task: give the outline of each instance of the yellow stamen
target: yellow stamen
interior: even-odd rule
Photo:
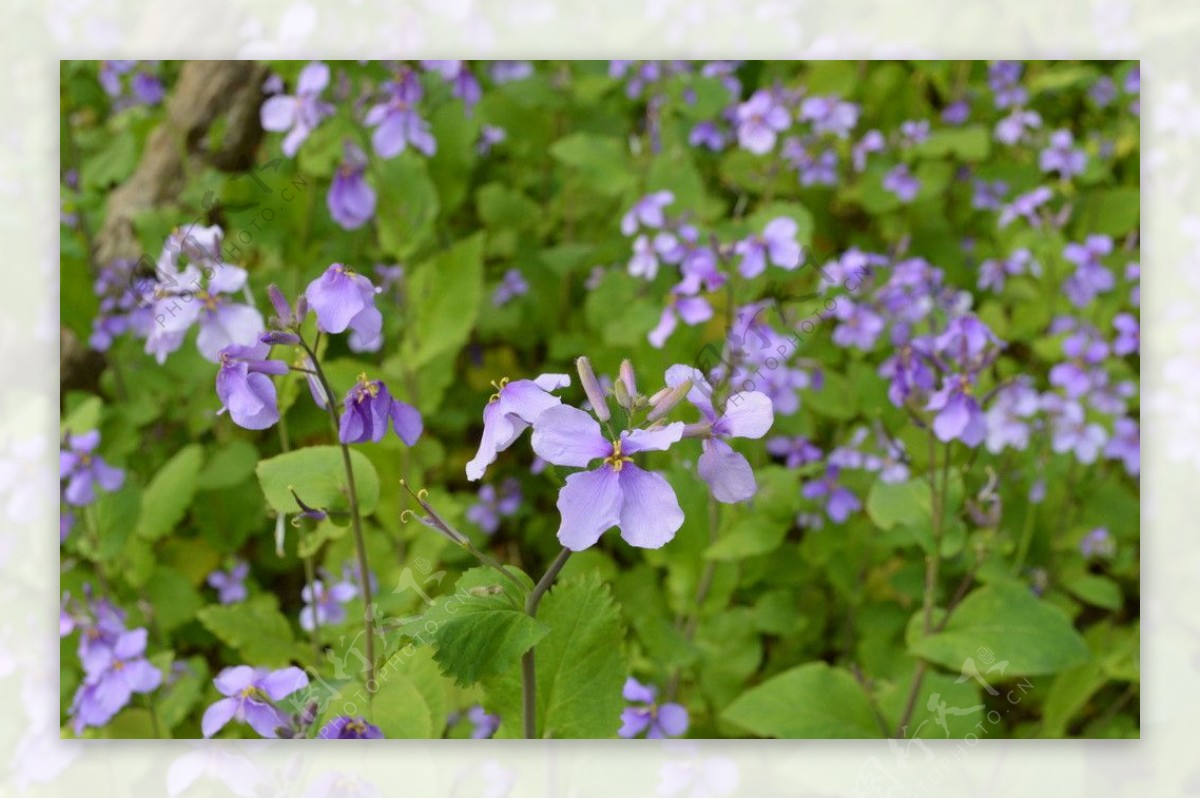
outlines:
[[[491,385],[497,390],[497,393],[493,394],[489,397],[489,404],[499,401],[500,397],[500,392],[507,386],[510,381],[506,376],[497,381],[491,381]]]
[[[612,454],[604,459],[604,464],[612,467],[613,471],[618,473],[622,470],[624,462],[632,462],[632,458],[627,456],[623,456],[620,439],[613,439],[613,450]]]

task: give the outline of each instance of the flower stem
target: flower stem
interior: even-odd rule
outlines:
[[[366,685],[368,698],[372,697],[377,687],[375,681],[375,652],[373,606],[371,593],[369,564],[349,446],[340,440],[338,419],[334,407],[335,395],[314,352],[301,338],[301,344],[313,365],[313,369],[328,399],[326,406],[333,431],[341,449],[343,464],[347,480],[347,489],[359,568],[359,586],[363,601],[363,620],[366,643],[367,664],[366,669]]]
[[[524,736],[527,740],[537,738],[536,668],[534,650],[532,646],[522,657],[522,683]],[[573,552],[564,547],[526,599],[525,611],[531,618],[535,618],[542,597],[551,586]]]

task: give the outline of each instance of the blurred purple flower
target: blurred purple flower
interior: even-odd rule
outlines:
[[[1016,109],[996,124],[994,132],[995,138],[1002,143],[1008,145],[1014,145],[1021,141],[1027,130],[1041,128],[1042,120],[1037,111]]]
[[[859,116],[859,106],[849,102],[841,101],[837,96],[815,96],[804,99],[799,111],[799,119],[811,123],[813,132],[818,134],[829,133],[845,140],[857,124]]]
[[[665,223],[664,208],[676,200],[672,191],[662,190],[647,195],[639,199],[622,218],[620,228],[623,235],[631,236],[641,227],[653,229],[661,229]]]
[[[323,274],[308,285],[305,295],[308,304],[317,315],[319,329],[327,333],[338,334],[350,329],[349,348],[355,352],[377,352],[382,345],[382,316],[375,306],[375,295],[380,292],[367,277],[339,263],[333,263]]]
[[[374,216],[376,205],[376,194],[365,178],[365,172],[368,161],[365,154],[357,146],[347,141],[344,145],[344,159],[333,178],[327,198],[327,205],[333,219],[344,229],[353,230],[362,226]]]
[[[798,225],[794,220],[788,217],[779,217],[769,222],[761,235],[753,235],[736,243],[733,250],[741,258],[738,268],[743,277],[750,279],[760,275],[766,268],[768,260],[771,264],[787,270],[793,270],[801,263],[802,249],[797,241]]]
[[[1039,221],[1036,215],[1039,208],[1053,197],[1052,191],[1046,187],[1038,187],[1028,192],[1018,196],[1010,203],[1002,207],[998,219],[998,224],[1001,229],[1006,227],[1017,218],[1024,218],[1032,225],[1037,226]]]
[[[865,168],[868,154],[883,151],[887,145],[885,139],[880,131],[874,129],[865,133],[861,139],[852,147],[852,160],[855,171],[862,172]]]
[[[1121,313],[1114,317],[1113,324],[1114,328],[1118,333],[1112,347],[1114,354],[1122,356],[1140,352],[1140,333],[1138,321],[1134,316],[1128,313]]]
[[[502,307],[517,297],[523,296],[528,293],[529,286],[520,270],[512,267],[506,272],[494,291],[492,297],[493,306]]]
[[[1092,530],[1084,536],[1080,543],[1080,551],[1083,557],[1089,560],[1104,558],[1110,558],[1115,554],[1116,546],[1107,528],[1100,527]]]
[[[882,183],[883,188],[893,194],[904,203],[910,202],[916,197],[921,185],[919,180],[912,175],[907,164],[899,164],[887,173],[884,177]]]
[[[294,157],[301,144],[322,121],[333,113],[335,107],[320,99],[320,95],[329,83],[330,68],[322,62],[312,62],[301,71],[297,83],[296,96],[277,94],[264,101],[260,111],[261,124],[264,129],[275,132],[288,132],[282,144],[282,150],[289,158]]]
[[[85,680],[75,694],[70,711],[77,735],[87,726],[98,727],[108,723],[130,700],[134,693],[149,693],[162,683],[162,672],[145,659],[147,631],[144,627],[119,634],[110,648],[104,647],[85,663]]]
[[[1065,179],[1082,173],[1086,165],[1087,157],[1083,150],[1074,147],[1074,139],[1072,133],[1066,129],[1056,130],[1051,136],[1049,146],[1041,151],[1039,158],[1039,166],[1043,172],[1058,172],[1061,177]]]
[[[823,477],[803,483],[802,496],[811,499],[825,497],[825,513],[833,521],[839,523],[845,522],[851,514],[861,508],[861,502],[850,490],[840,485],[838,481],[840,470],[835,466],[830,466]]]
[[[694,326],[713,318],[713,309],[709,301],[701,297],[689,297],[673,291],[668,296],[667,304],[660,317],[658,325],[650,331],[647,338],[651,345],[657,349],[661,349],[674,331],[680,318],[689,326]]]
[[[358,596],[358,590],[355,585],[347,581],[335,583],[327,588],[322,580],[316,578],[312,583],[304,586],[301,593],[301,597],[305,604],[299,613],[300,627],[307,631],[312,631],[318,625],[323,626],[341,624],[346,618],[346,610],[343,604]]]
[[[969,102],[965,99],[959,99],[952,102],[943,109],[941,116],[941,120],[948,125],[958,126],[963,124],[969,119],[971,110]]]
[[[386,159],[396,156],[410,146],[427,156],[432,156],[436,150],[436,142],[430,131],[429,123],[421,117],[415,108],[424,94],[418,76],[410,70],[406,70],[394,81],[389,81],[382,86],[388,98],[369,109],[364,119],[365,125],[375,128],[371,139],[377,154]]]
[[[202,717],[201,726],[204,738],[211,738],[232,720],[248,724],[263,738],[276,738],[278,729],[289,724],[287,715],[272,704],[283,699],[308,685],[308,678],[304,671],[294,666],[272,671],[243,665],[223,669],[213,680],[215,687],[225,697],[207,708]]]
[[[466,717],[472,725],[471,739],[490,739],[499,728],[500,720],[499,716],[487,713],[483,706],[477,704],[468,709]]]
[[[635,738],[645,732],[648,739],[658,739],[672,737],[680,737],[686,734],[689,724],[689,717],[686,708],[676,703],[657,703],[657,688],[643,684],[632,677],[628,677],[623,690],[623,697],[631,704],[621,714],[622,725],[617,734],[623,738]]]
[[[1000,210],[1008,190],[1008,184],[1002,180],[989,181],[976,178],[973,182],[974,192],[972,202],[972,208],[979,210]]]
[[[318,733],[317,737],[321,739],[381,739],[385,738],[380,729],[361,717],[353,717],[341,715],[332,719],[323,726]]]
[[[933,429],[936,436],[941,442],[949,442],[956,439],[971,447],[977,446],[984,440],[987,431],[986,420],[973,393],[973,388],[969,379],[963,375],[950,375],[945,378],[942,388],[931,395],[926,410],[937,411],[933,421]]]
[[[100,434],[97,429],[85,433],[67,436],[67,447],[60,451],[60,480],[67,480],[67,486],[63,495],[69,505],[84,506],[92,504],[96,498],[96,486],[107,492],[116,491],[124,484],[125,471],[110,465],[95,452],[100,442]]]
[[[998,109],[1022,105],[1028,100],[1028,93],[1019,83],[1024,66],[1018,61],[996,61],[989,66],[988,83],[994,95],[995,104]]]
[[[783,458],[787,468],[794,469],[809,463],[819,461],[823,456],[822,450],[803,436],[779,436],[769,439],[766,443],[766,449],[774,456]]]
[[[1127,473],[1131,476],[1137,477],[1140,473],[1140,429],[1137,421],[1129,418],[1119,418],[1114,422],[1114,434],[1105,447],[1104,453],[1107,458],[1123,461]]]
[[[504,142],[507,138],[507,131],[503,128],[493,125],[485,124],[481,126],[478,140],[476,146],[476,152],[481,156],[487,156],[497,144]]]
[[[227,605],[243,601],[247,598],[248,592],[244,582],[249,572],[249,564],[241,560],[236,560],[227,571],[215,570],[207,576],[206,582],[209,586],[217,590],[219,603]]]
[[[788,128],[791,123],[791,118],[786,108],[778,102],[774,94],[767,90],[757,90],[747,101],[736,107],[737,134],[739,145],[752,153],[759,155],[765,154],[774,148],[778,134]]]
[[[502,519],[513,516],[519,508],[522,500],[522,494],[519,481],[511,477],[502,481],[499,492],[493,484],[482,485],[477,495],[478,501],[467,510],[466,515],[467,519],[477,525],[486,535],[492,535],[498,530]]]

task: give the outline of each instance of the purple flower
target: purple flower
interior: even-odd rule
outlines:
[[[786,108],[779,103],[772,92],[765,90],[758,90],[748,100],[736,107],[735,115],[739,145],[754,154],[761,155],[772,150],[776,142],[777,134],[787,129],[792,120]]]
[[[103,726],[130,701],[133,693],[149,693],[162,683],[162,672],[144,659],[147,631],[143,627],[118,634],[111,648],[101,647],[85,664],[85,678],[74,698],[70,712],[74,717],[74,726],[77,734],[86,726]]]
[[[1072,453],[1080,463],[1089,464],[1094,462],[1108,439],[1107,434],[1099,424],[1087,422],[1083,407],[1075,400],[1061,398],[1055,395],[1049,395],[1043,398],[1043,407],[1050,415],[1052,430],[1052,450],[1057,453]]]
[[[234,422],[245,429],[258,430],[269,428],[279,420],[276,389],[268,375],[283,375],[288,373],[288,366],[284,361],[266,359],[271,347],[262,342],[249,346],[231,345],[221,350],[218,357],[220,365],[216,378],[216,392],[222,403],[221,413],[228,411]]]
[[[482,478],[488,465],[495,461],[498,453],[508,448],[546,409],[560,404],[561,400],[548,392],[570,386],[570,377],[565,374],[543,374],[533,380],[510,381],[505,378],[494,384],[498,391],[490,397],[483,411],[483,432],[476,456],[466,464],[466,476],[473,481]]]
[[[376,194],[365,178],[367,159],[365,154],[357,146],[347,141],[344,145],[344,159],[334,176],[327,198],[327,205],[333,219],[344,229],[353,230],[362,226],[374,216],[376,204]]]
[[[948,125],[958,126],[963,124],[970,118],[970,103],[965,99],[959,99],[952,102],[943,109],[941,116],[941,120]]]
[[[1058,172],[1062,178],[1068,178],[1082,173],[1086,165],[1087,157],[1083,150],[1074,147],[1074,141],[1072,133],[1066,129],[1056,130],[1051,136],[1050,145],[1040,152],[1039,165],[1043,172]]]
[[[519,482],[513,478],[508,478],[502,482],[499,493],[494,485],[486,484],[481,487],[478,493],[478,502],[470,507],[466,512],[467,519],[481,528],[486,535],[493,535],[499,527],[502,519],[513,516],[519,508],[522,500],[522,495]]]
[[[472,725],[471,739],[490,739],[498,729],[500,722],[499,716],[487,713],[482,705],[475,705],[468,709],[466,716]]]
[[[512,268],[506,271],[502,280],[493,293],[492,301],[495,307],[501,307],[517,297],[528,294],[529,286],[519,269]]]
[[[94,453],[100,442],[100,431],[94,430],[76,435],[70,435],[67,440],[67,448],[60,451],[60,479],[68,482],[63,496],[69,505],[88,506],[96,500],[95,486],[107,492],[117,491],[124,482],[125,472],[108,464],[104,459]]]
[[[1104,452],[1105,456],[1112,459],[1123,461],[1128,474],[1137,477],[1140,472],[1140,432],[1138,423],[1135,419],[1119,418],[1115,421],[1113,436],[1106,445]]]
[[[574,551],[586,549],[596,543],[602,533],[617,525],[624,539],[632,546],[655,549],[670,541],[683,523],[684,516],[673,489],[661,475],[641,469],[632,462],[630,455],[651,450],[665,450],[680,440],[685,425],[678,422],[655,428],[623,431],[615,441],[604,436],[598,423],[587,413],[571,406],[555,405],[542,413],[536,420],[532,440],[534,451],[550,463],[562,466],[586,467],[598,458],[603,461],[597,468],[569,475],[556,503],[563,518],[557,536],[564,546]]]
[[[530,61],[514,60],[492,62],[489,71],[492,79],[496,84],[501,84],[523,80],[533,74],[533,67]]]
[[[325,724],[318,733],[318,737],[322,739],[381,739],[385,738],[380,729],[361,717],[343,716],[336,717]]]
[[[690,146],[697,147],[704,147],[715,152],[723,150],[727,142],[727,134],[716,122],[705,120],[697,123],[690,131],[688,141]]]
[[[1040,128],[1043,120],[1036,111],[1017,109],[1001,120],[996,125],[994,131],[995,138],[1002,143],[1008,145],[1015,145],[1023,139],[1027,130]]]
[[[865,168],[868,154],[883,151],[886,145],[885,138],[879,130],[870,130],[852,147],[852,161],[856,172],[862,172]]]
[[[1029,250],[1024,248],[1016,249],[1007,259],[987,259],[979,267],[978,289],[988,289],[998,292],[1003,290],[1007,277],[1021,275],[1027,273],[1037,276],[1041,275],[1041,266],[1034,260]]]
[[[358,596],[358,591],[354,584],[346,580],[327,587],[321,579],[315,579],[312,583],[304,586],[300,595],[305,604],[299,614],[300,626],[307,631],[311,631],[318,625],[334,625],[342,623],[346,617],[346,610],[343,604]]]
[[[689,725],[689,716],[686,708],[676,703],[657,703],[657,688],[643,684],[632,677],[628,677],[623,690],[623,697],[632,704],[621,713],[622,725],[617,734],[623,738],[635,738],[645,732],[648,739],[660,739],[670,737],[681,737],[686,733]]]
[[[348,444],[381,441],[387,431],[389,419],[398,437],[408,446],[413,446],[423,432],[423,421],[421,415],[414,407],[392,397],[383,381],[369,381],[365,373],[359,375],[358,382],[348,391],[343,404],[344,408],[339,425],[339,441]]]
[[[973,181],[974,192],[972,202],[972,208],[979,210],[999,210],[1002,206],[1004,197],[1008,190],[1008,183],[1002,180],[989,181],[978,179]]]
[[[998,390],[986,414],[986,448],[993,454],[1001,452],[1006,446],[1022,451],[1028,446],[1030,434],[1030,425],[1027,420],[1040,409],[1040,398],[1028,377],[1020,377],[1013,383]]]
[[[200,329],[197,339],[197,348],[208,361],[217,362],[220,351],[230,345],[253,345],[264,329],[263,316],[252,306],[230,302],[227,295],[243,291],[248,277],[246,270],[222,262],[221,247],[224,234],[219,226],[206,228],[195,227],[174,233],[168,238],[157,266],[160,283],[155,292],[151,312],[154,322],[147,337],[145,352],[154,355],[160,364],[164,363],[167,355],[179,348],[191,326],[198,322]],[[188,257],[188,264],[178,272],[180,255]]]
[[[840,523],[845,522],[851,514],[861,508],[861,502],[853,493],[838,483],[838,479],[840,471],[837,466],[830,466],[823,477],[804,483],[801,494],[806,498],[813,499],[820,497],[826,497],[825,511],[829,518],[835,522]]]
[[[748,279],[760,275],[766,268],[768,260],[771,264],[787,270],[793,270],[800,264],[802,249],[796,240],[798,229],[797,223],[789,217],[779,217],[769,222],[764,229],[762,235],[749,237],[736,243],[733,251],[742,258],[738,267],[741,274]]]
[[[987,325],[973,314],[968,313],[953,318],[948,322],[944,331],[937,336],[934,342],[935,350],[944,356],[963,371],[975,372],[987,365],[996,355],[995,348],[1004,346]]]
[[[374,304],[374,298],[379,291],[368,278],[339,263],[333,263],[323,274],[308,285],[305,294],[308,304],[316,313],[320,330],[334,334],[350,329],[349,348],[355,352],[375,352],[382,346],[382,316]]]
[[[1088,90],[1089,97],[1098,107],[1103,108],[1111,104],[1117,97],[1118,91],[1115,83],[1111,77],[1105,75],[1097,79]]]
[[[1140,334],[1138,320],[1129,313],[1120,313],[1114,318],[1113,323],[1114,329],[1118,332],[1112,348],[1114,353],[1121,356],[1139,352],[1140,348]]]
[[[674,194],[668,190],[662,190],[645,196],[638,200],[628,212],[621,218],[621,232],[626,236],[631,236],[641,227],[656,229],[662,228],[665,223],[664,208],[674,202]]]
[[[712,318],[713,310],[709,301],[701,297],[684,296],[673,291],[668,298],[668,302],[662,313],[658,325],[648,333],[648,340],[655,349],[661,349],[674,331],[680,317],[688,326],[694,326]]]
[[[1116,546],[1107,528],[1100,527],[1090,531],[1080,542],[1080,551],[1083,557],[1089,560],[1104,558],[1111,558],[1115,553]]]
[[[930,121],[923,119],[921,120],[909,120],[902,123],[900,128],[900,132],[907,145],[915,145],[923,142],[928,139],[930,131]]]
[[[1038,220],[1035,215],[1038,209],[1053,197],[1051,190],[1046,187],[1038,187],[1028,192],[1018,196],[1009,204],[1004,206],[999,214],[998,223],[999,227],[1003,229],[1019,217],[1025,218],[1031,225],[1037,225]]]
[[[873,348],[878,337],[884,328],[884,319],[867,303],[856,303],[844,297],[836,306],[834,314],[841,322],[835,329],[832,335],[833,342],[841,347],[855,346],[864,351],[869,351]]]
[[[322,120],[333,113],[333,106],[320,100],[320,94],[328,84],[330,71],[326,63],[314,62],[306,66],[300,74],[297,84],[297,92],[295,96],[279,94],[269,98],[263,103],[260,113],[262,128],[277,132],[289,131],[282,144],[282,150],[289,158],[294,156],[303,142]]]
[[[487,124],[481,126],[478,140],[476,146],[476,152],[481,156],[487,156],[492,150],[494,146],[503,142],[507,139],[507,131],[503,128]]]
[[[678,364],[667,369],[665,376],[667,386],[675,388],[692,381],[686,398],[702,413],[703,421],[688,428],[689,436],[702,438],[702,453],[697,462],[697,472],[709,487],[713,497],[721,503],[735,503],[749,500],[756,494],[757,487],[752,468],[744,456],[732,449],[727,441],[733,438],[759,439],[768,432],[774,421],[774,410],[770,398],[762,392],[746,391],[735,393],[728,397],[720,414],[712,403],[714,392],[702,372],[692,367]]]
[[[818,134],[829,133],[843,139],[847,138],[858,121],[859,107],[852,103],[842,101],[836,96],[816,97],[806,98],[800,107],[799,119],[811,122],[813,132]]]
[[[769,439],[766,443],[767,450],[774,456],[784,458],[786,468],[793,469],[818,461],[822,458],[823,454],[821,450],[805,437],[801,436],[785,437],[780,436]]]
[[[480,85],[464,61],[460,60],[426,60],[421,62],[424,68],[438,74],[447,82],[451,84],[453,96],[462,100],[468,112],[481,98],[482,94]]]
[[[965,375],[953,375],[946,378],[941,389],[930,396],[926,409],[937,413],[933,421],[933,430],[939,441],[947,442],[957,439],[970,446],[974,447],[982,442],[987,432],[986,420],[974,396],[970,381]]]
[[[375,128],[372,141],[376,153],[383,158],[391,158],[402,152],[410,145],[427,156],[432,156],[436,150],[436,142],[429,130],[429,124],[414,110],[423,93],[419,79],[413,71],[405,71],[397,80],[385,83],[382,88],[389,94],[388,99],[370,108],[365,117],[365,124]]]
[[[289,724],[287,715],[272,704],[283,699],[308,685],[308,678],[304,671],[294,666],[272,671],[244,666],[224,668],[213,680],[215,687],[225,697],[207,708],[201,722],[203,737],[210,738],[232,720],[248,724],[263,738],[276,738],[278,729]]]
[[[1023,70],[1023,65],[1016,61],[997,61],[989,66],[989,85],[994,94],[996,108],[1005,108],[1024,104],[1028,98],[1026,90],[1018,84]]]
[[[93,329],[88,345],[100,352],[107,351],[115,338],[127,332],[144,339],[149,336],[155,323],[150,303],[142,298],[152,296],[157,282],[155,278],[149,277],[142,278],[137,275],[138,264],[134,259],[119,259],[113,260],[101,268],[94,285],[94,292],[99,300],[99,311],[93,322]]]
[[[640,234],[634,241],[634,252],[628,264],[628,271],[631,276],[644,278],[652,281],[657,274],[659,266],[657,251],[651,238],[644,234]]]
[[[882,182],[883,188],[893,194],[904,203],[911,202],[916,196],[920,188],[920,181],[910,173],[909,168],[906,164],[899,164],[885,175]]]
[[[207,584],[218,591],[218,599],[221,604],[233,604],[246,600],[248,593],[244,581],[249,571],[249,563],[237,559],[227,571],[216,570],[209,574],[206,580]]]

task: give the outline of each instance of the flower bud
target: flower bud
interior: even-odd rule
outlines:
[[[581,384],[597,418],[602,422],[607,422],[610,418],[610,414],[606,399],[605,394],[599,383],[587,357],[583,355],[577,359],[576,364]]]
[[[619,369],[619,382],[624,385],[628,396],[634,398],[638,395],[634,372],[631,362],[625,358],[621,363]]]
[[[300,344],[300,338],[296,334],[278,331],[268,331],[260,336],[260,341],[265,344],[274,345],[294,346]]]
[[[665,395],[660,398],[658,402],[653,405],[647,419],[651,422],[656,421],[664,416],[686,397],[692,386],[692,380],[687,380],[672,389]]]
[[[292,310],[287,300],[278,286],[272,283],[267,288],[267,294],[279,320],[286,325],[291,318],[292,314]]]

